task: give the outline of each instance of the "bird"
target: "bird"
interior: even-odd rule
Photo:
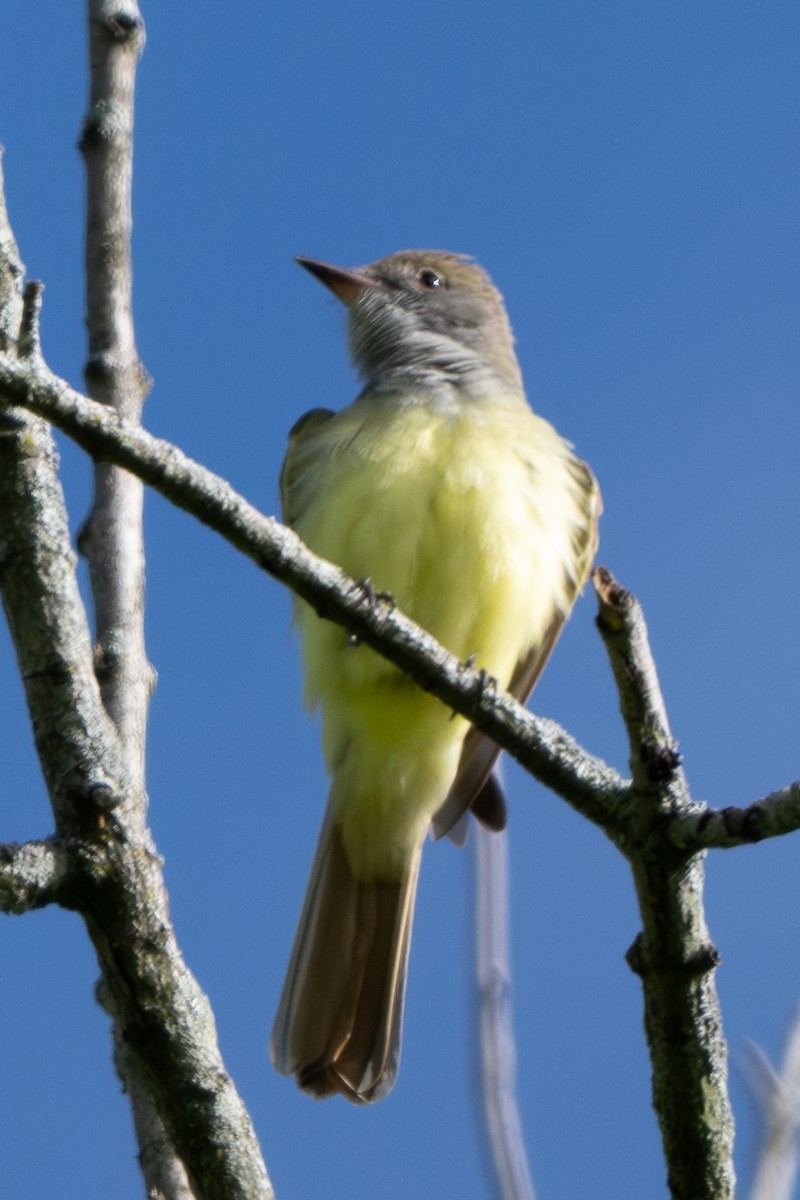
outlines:
[[[295,260],[346,305],[350,355],[364,386],[354,402],[339,410],[313,409],[292,427],[281,475],[283,518],[314,552],[383,593],[462,661],[468,661],[524,704],[544,666],[594,562],[601,500],[594,474],[550,424],[532,411],[526,396],[503,298],[481,266],[467,256],[443,251],[400,251],[354,269],[303,256]],[[345,629],[320,618],[305,601],[295,600],[295,619],[301,639],[307,705],[321,710],[322,745],[330,782],[328,801],[270,1043],[273,1066],[317,1099],[339,1094],[356,1105],[384,1098],[396,1080],[411,929],[421,854],[428,831],[460,837],[469,810],[491,829],[505,826],[505,803],[495,767],[499,749],[493,742],[369,647],[356,644]]]

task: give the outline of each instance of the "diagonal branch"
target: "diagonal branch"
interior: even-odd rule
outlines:
[[[223,1066],[209,1003],[184,963],[171,926],[161,866],[148,834],[129,814],[144,811],[145,796],[127,769],[118,734],[102,703],[95,674],[88,624],[75,577],[75,564],[50,428],[42,419],[18,409],[0,415],[0,588],[24,684],[38,750],[56,821],[58,839],[69,865],[51,878],[55,899],[82,914],[98,955],[118,1031],[135,1064],[136,1081],[153,1098],[170,1140],[188,1171],[197,1200],[270,1200],[273,1194],[248,1114]],[[0,327],[7,360],[36,373],[34,323],[37,289],[29,289],[23,306],[20,285],[22,272],[0,200]]]
[[[312,554],[293,531],[255,509],[224,480],[187,457],[177,447],[117,418],[41,367],[25,372],[10,356],[0,355],[0,395],[45,417],[95,457],[115,461],[211,528],[276,578],[290,586],[323,616],[346,627],[359,639],[411,674],[417,682],[489,735],[538,778],[614,837],[629,788],[615,771],[580,747],[575,740],[554,722],[535,717],[506,694],[496,692],[479,672],[462,664],[385,599],[376,598],[333,565]]]
[[[148,837],[140,838],[124,814],[145,798],[136,796],[124,768],[116,731],[101,703],[93,669],[90,639],[69,553],[66,517],[57,481],[49,428],[36,418],[27,418],[15,434],[0,438],[0,540],[5,550],[0,575],[3,599],[22,672],[38,748],[62,843],[69,852],[68,887],[59,887],[59,902],[81,912],[101,963],[120,1034],[136,1060],[137,1079],[152,1094],[171,1141],[189,1170],[196,1196],[209,1200],[267,1200],[272,1194],[249,1117],[226,1072],[217,1047],[213,1018],[208,1002],[184,964],[171,927],[161,865]]]

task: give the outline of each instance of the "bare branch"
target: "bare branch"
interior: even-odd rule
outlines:
[[[122,1036],[135,1055],[140,1081],[156,1099],[160,1116],[191,1176],[197,1197],[248,1200],[273,1196],[250,1121],[219,1056],[212,1014],[206,999],[185,966],[172,933],[160,864],[148,838],[138,837],[124,815],[145,800],[134,797],[122,763],[116,731],[102,706],[93,672],[89,636],[74,577],[74,564],[65,556],[66,525],[47,426],[33,417],[16,434],[0,438],[0,539],[5,549],[2,572],[3,599],[21,666],[38,747],[60,832],[71,854],[70,892],[58,897],[83,914],[104,972]]]
[[[86,295],[89,353],[84,375],[90,396],[137,422],[150,384],[136,351],[132,313],[132,262],[131,255],[134,95],[137,64],[145,43],[144,23],[135,0],[89,0],[90,98],[80,143],[87,171]],[[147,819],[144,786],[147,712],[155,674],[146,655],[144,636],[144,549],[142,523],[143,487],[139,479],[108,463],[94,462],[94,505],[79,537],[79,548],[88,561],[96,624],[95,666],[104,705],[119,732],[122,755],[138,801],[127,816],[143,837]],[[120,1030],[109,995],[108,1007],[115,1024],[115,1063],[131,1100],[147,1194],[169,1197],[192,1194],[185,1171],[165,1133],[148,1091],[137,1080],[134,1054],[120,1051]]]
[[[135,1053],[125,1042],[119,1022],[115,1020],[113,1028],[115,1065],[130,1100],[139,1152],[139,1163],[145,1183],[147,1200],[194,1200],[195,1194],[190,1184],[183,1164],[176,1154],[174,1146],[167,1135],[149,1093],[140,1083]],[[114,1018],[115,1010],[101,977],[97,990],[98,1000]]]
[[[69,874],[69,856],[55,838],[42,841],[30,842],[21,845],[13,844],[0,845],[0,911],[9,914],[20,915],[28,911],[45,906],[57,898]]]
[[[3,176],[2,147],[0,147],[0,352],[16,354],[17,345],[19,340],[23,306],[22,291],[22,283],[24,276],[24,269],[8,218],[6,209]]]
[[[325,618],[335,621],[413,676],[420,686],[433,693],[488,734],[540,780],[614,837],[629,787],[614,770],[579,746],[556,722],[536,718],[509,696],[488,687],[482,674],[463,665],[385,599],[374,598],[338,568],[312,554],[293,531],[257,511],[224,480],[185,456],[177,447],[123,421],[69,387],[63,380],[40,370],[26,371],[11,357],[0,354],[0,395],[44,416],[94,456],[117,462],[214,530],[276,578],[289,585]]]
[[[132,422],[138,422],[150,383],[136,352],[132,314],[131,199],[135,76],[138,61],[144,45],[144,26],[136,0],[89,0],[90,99],[80,144],[87,170],[86,278],[89,355],[84,375],[90,395]],[[95,464],[95,503],[79,538],[79,548],[88,560],[95,608],[97,643],[95,660],[103,701],[120,734],[123,753],[133,780],[143,777],[147,709],[154,676],[144,647],[144,555],[142,531],[143,484],[134,476],[102,461]]]
[[[213,1017],[208,1002],[184,964],[171,927],[160,863],[142,822],[128,817],[144,810],[145,800],[126,770],[117,732],[102,704],[95,675],[88,625],[75,578],[75,566],[50,430],[42,420],[18,410],[7,410],[5,426],[0,431],[0,586],[24,684],[38,750],[55,815],[59,841],[69,855],[68,888],[60,886],[58,899],[82,913],[98,955],[120,1033],[136,1065],[137,1081],[152,1096],[171,1141],[189,1172],[195,1195],[203,1200],[271,1200],[272,1192],[250,1119],[228,1076],[217,1047]],[[12,333],[22,320],[21,294],[6,266],[13,241],[2,222],[6,211],[0,207],[0,281],[13,281],[0,295],[9,305],[0,312],[0,327]],[[11,344],[5,359],[35,372],[36,360],[20,363]]]
[[[669,838],[675,847],[692,851],[715,848],[733,848],[794,832],[800,829],[800,781],[796,781],[743,808],[733,807],[695,811],[679,817],[670,825]]]
[[[597,566],[591,577],[601,605],[597,622],[605,643],[619,694],[621,711],[629,737],[630,760],[634,786],[639,793],[662,797],[666,811],[684,807],[690,802],[676,743],[670,731],[666,710],[649,644],[646,626],[641,608],[633,596],[619,585],[605,568]]]
[[[516,1095],[516,1049],[511,1010],[511,974],[508,932],[508,856],[506,833],[492,833],[475,822],[476,867],[476,935],[482,1086],[486,1122],[494,1165],[502,1200],[535,1200]]]
[[[597,568],[592,577],[600,602],[599,626],[612,663],[630,743],[634,791],[633,809],[620,844],[631,861],[643,927],[628,955],[629,966],[641,977],[644,996],[645,1026],[653,1069],[653,1102],[660,1122],[671,1196],[728,1200],[733,1196],[733,1123],[727,1089],[727,1054],[713,972],[720,958],[710,941],[703,908],[702,856],[672,853],[663,832],[673,815],[693,808],[669,726],[639,604],[605,569]]]
[[[49,427],[37,418],[17,413],[16,427],[0,438],[0,522],[3,532],[0,557],[0,579],[3,600],[28,701],[36,741],[60,835],[70,838],[80,827],[85,812],[92,814],[122,801],[122,767],[117,736],[100,703],[86,619],[75,576],[75,564]]]
[[[780,1073],[772,1068],[760,1047],[752,1044],[744,1062],[745,1074],[761,1110],[763,1125],[763,1143],[751,1192],[751,1200],[791,1200],[800,1168],[800,1008],[795,1014],[788,1032]]]

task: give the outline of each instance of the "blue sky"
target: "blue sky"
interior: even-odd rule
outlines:
[[[233,17],[208,0],[144,8],[149,40],[138,78],[135,203],[135,309],[139,350],[155,382],[144,420],[272,513],[287,430],[306,408],[347,404],[357,387],[345,353],[341,307],[290,261],[297,252],[355,265],[400,248],[432,246],[475,254],[505,293],[531,402],[592,462],[606,496],[599,558],[643,600],[670,715],[695,795],[716,805],[743,804],[797,777],[798,565],[798,128],[798,8],[789,2],[684,4],[423,2],[268,5],[241,0]],[[148,496],[148,650],[160,677],[151,712],[149,774],[152,826],[166,869],[179,941],[216,1010],[224,1059],[250,1107],[280,1197],[492,1196],[474,1092],[471,854],[440,843],[426,847],[411,959],[403,1060],[396,1091],[370,1110],[312,1102],[270,1069],[266,1046],[326,790],[315,725],[304,710],[286,593],[184,515]],[[520,1099],[539,1197],[665,1195],[642,1033],[639,986],[622,957],[639,927],[627,868],[600,833],[512,766],[508,769]],[[128,1111],[110,1066],[107,1021],[92,999],[97,967],[77,916],[54,910],[2,922],[0,1146],[8,1195],[76,1197],[141,1194]],[[87,92],[83,9],[5,0],[0,120],[10,214],[29,273],[46,281],[43,346],[50,365],[79,387],[85,350],[82,320],[82,167],[75,148]],[[710,929],[724,959],[717,981],[734,1056],[751,1037],[775,1057],[799,994],[796,838],[710,858],[707,885]],[[566,725],[587,747],[625,771],[625,737],[588,594],[578,606],[532,705]],[[4,775],[1,841],[43,836],[51,824],[5,630],[0,637],[4,705],[0,744]],[[62,440],[64,479],[73,527],[85,516],[91,486],[85,458]],[[756,1128],[740,1072],[732,1068],[739,1172],[747,1181]]]

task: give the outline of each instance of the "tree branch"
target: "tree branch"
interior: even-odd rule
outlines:
[[[508,928],[508,854],[506,832],[493,833],[476,823],[475,844],[477,886],[475,895],[477,969],[482,1087],[486,1124],[494,1166],[502,1200],[535,1200],[516,1094],[516,1050],[511,1007],[511,973]]]
[[[335,621],[414,677],[419,685],[468,718],[549,787],[614,837],[629,788],[616,771],[591,755],[555,722],[536,718],[506,694],[496,692],[479,672],[462,664],[385,599],[376,598],[333,565],[312,554],[293,531],[255,509],[224,480],[193,461],[173,445],[121,420],[42,368],[26,371],[7,355],[0,355],[0,395],[45,417],[95,457],[111,460],[137,474],[144,482],[212,528],[263,569],[292,588],[326,618]]]
[[[745,1074],[761,1113],[763,1127],[762,1138],[763,1142],[754,1177],[750,1200],[791,1200],[800,1167],[800,1010],[795,1013],[788,1032],[780,1073],[773,1069],[762,1049],[754,1044],[749,1045],[749,1053],[744,1061]]]
[[[10,344],[0,341],[0,389],[7,405],[19,404],[61,428],[95,458],[120,465],[207,524],[273,576],[288,584],[323,616],[338,622],[483,730],[554,791],[607,832],[631,862],[644,929],[629,953],[629,963],[642,979],[647,1034],[653,1062],[653,1095],[662,1130],[672,1196],[681,1200],[697,1197],[727,1198],[733,1194],[732,1125],[726,1086],[726,1057],[712,972],[719,958],[710,942],[702,907],[702,846],[731,844],[731,827],[740,841],[753,840],[751,825],[763,836],[786,831],[798,804],[798,784],[757,803],[739,820],[713,813],[692,801],[670,729],[639,605],[600,567],[593,576],[600,603],[599,624],[615,674],[630,745],[632,785],[587,752],[554,723],[535,718],[453,657],[388,603],[309,552],[292,531],[256,511],[223,480],[118,415],[80,395],[50,373],[33,353],[22,362]],[[136,967],[126,962],[123,972],[113,960],[107,964],[113,1003],[120,1006],[125,1034],[138,1018],[119,979],[136,976]],[[110,833],[118,822],[104,818],[95,804],[99,842],[106,856],[119,850]],[[106,927],[96,939],[101,957],[111,949]],[[113,779],[100,779],[100,792],[116,795]],[[35,346],[34,318],[22,343]],[[12,425],[26,420],[7,407]],[[156,1096],[161,1084],[147,1078]]]
[[[132,317],[131,200],[135,76],[145,39],[144,26],[136,0],[89,0],[90,94],[80,145],[87,171],[86,292],[89,355],[84,374],[90,395],[134,423],[138,422],[150,383],[137,355]],[[142,530],[143,487],[139,479],[105,462],[95,462],[95,501],[79,539],[79,548],[88,561],[94,603],[97,641],[95,663],[104,704],[119,732],[123,754],[132,779],[143,778],[147,711],[154,678],[144,647],[144,552]],[[143,824],[147,814],[140,812],[137,817]]]
[[[20,338],[23,309],[22,294],[22,283],[24,276],[24,269],[8,218],[3,183],[3,151],[0,145],[0,352],[15,356]],[[10,420],[6,414],[4,425]]]
[[[122,1038],[136,1058],[138,1078],[154,1097],[171,1140],[189,1170],[196,1196],[217,1200],[266,1198],[272,1195],[249,1118],[226,1073],[217,1048],[213,1018],[207,1000],[184,965],[171,928],[160,863],[148,838],[139,838],[124,816],[136,802],[122,764],[116,731],[103,709],[92,669],[91,648],[71,564],[58,549],[69,544],[47,426],[31,417],[17,433],[0,438],[0,515],[5,553],[1,572],[3,599],[23,674],[38,747],[61,838],[70,851],[69,892],[62,888],[58,899],[83,914],[103,968]]]
[[[672,844],[677,848],[693,851],[715,848],[732,848],[750,844],[772,837],[782,836],[800,829],[800,782],[795,782],[758,800],[746,807],[728,807],[721,809],[704,808],[678,817],[670,826],[669,837]]]
[[[592,578],[601,604],[598,622],[617,682],[629,741],[634,787],[633,809],[620,844],[631,861],[643,927],[628,955],[629,966],[640,976],[643,988],[645,1026],[653,1069],[653,1102],[660,1122],[672,1200],[723,1199],[733,1197],[733,1122],[727,1090],[727,1055],[713,973],[719,958],[709,938],[703,907],[703,872],[701,856],[674,853],[664,838],[664,825],[677,815],[694,809],[670,729],[640,606],[603,568],[596,568]]]
[[[68,877],[70,861],[69,856],[62,845],[55,838],[18,845],[14,843],[0,845],[0,911],[9,914],[20,915],[31,910],[43,907],[56,900]]]
[[[129,814],[144,812],[145,798],[126,769],[117,731],[103,706],[95,676],[88,624],[77,586],[74,559],[49,426],[39,418],[18,410],[6,410],[0,436],[0,586],[24,684],[37,747],[54,811],[60,845],[70,857],[57,899],[82,914],[97,952],[120,1036],[129,1050],[139,1084],[152,1096],[170,1139],[187,1168],[195,1194],[203,1200],[270,1200],[273,1194],[248,1115],[223,1066],[209,1003],[185,966],[171,928],[161,866],[145,828]],[[0,203],[0,320],[7,360],[36,373],[38,360],[17,358],[22,321],[21,264],[11,261],[15,247]]]
[[[90,396],[136,423],[150,384],[136,351],[132,313],[132,265],[131,254],[134,98],[137,65],[145,43],[144,23],[135,0],[88,0],[90,95],[80,143],[87,175],[85,280],[89,353],[84,375]],[[126,817],[139,836],[144,836],[147,819],[144,790],[147,712],[155,674],[146,655],[144,636],[145,572],[142,522],[143,486],[138,478],[108,463],[94,462],[94,504],[79,537],[79,548],[87,559],[95,613],[95,668],[104,705],[119,733],[121,751],[136,800]],[[102,989],[114,1023],[115,1063],[131,1102],[147,1195],[170,1197],[192,1194],[185,1171],[162,1127],[149,1093],[137,1080],[134,1053],[124,1049],[109,987]]]

